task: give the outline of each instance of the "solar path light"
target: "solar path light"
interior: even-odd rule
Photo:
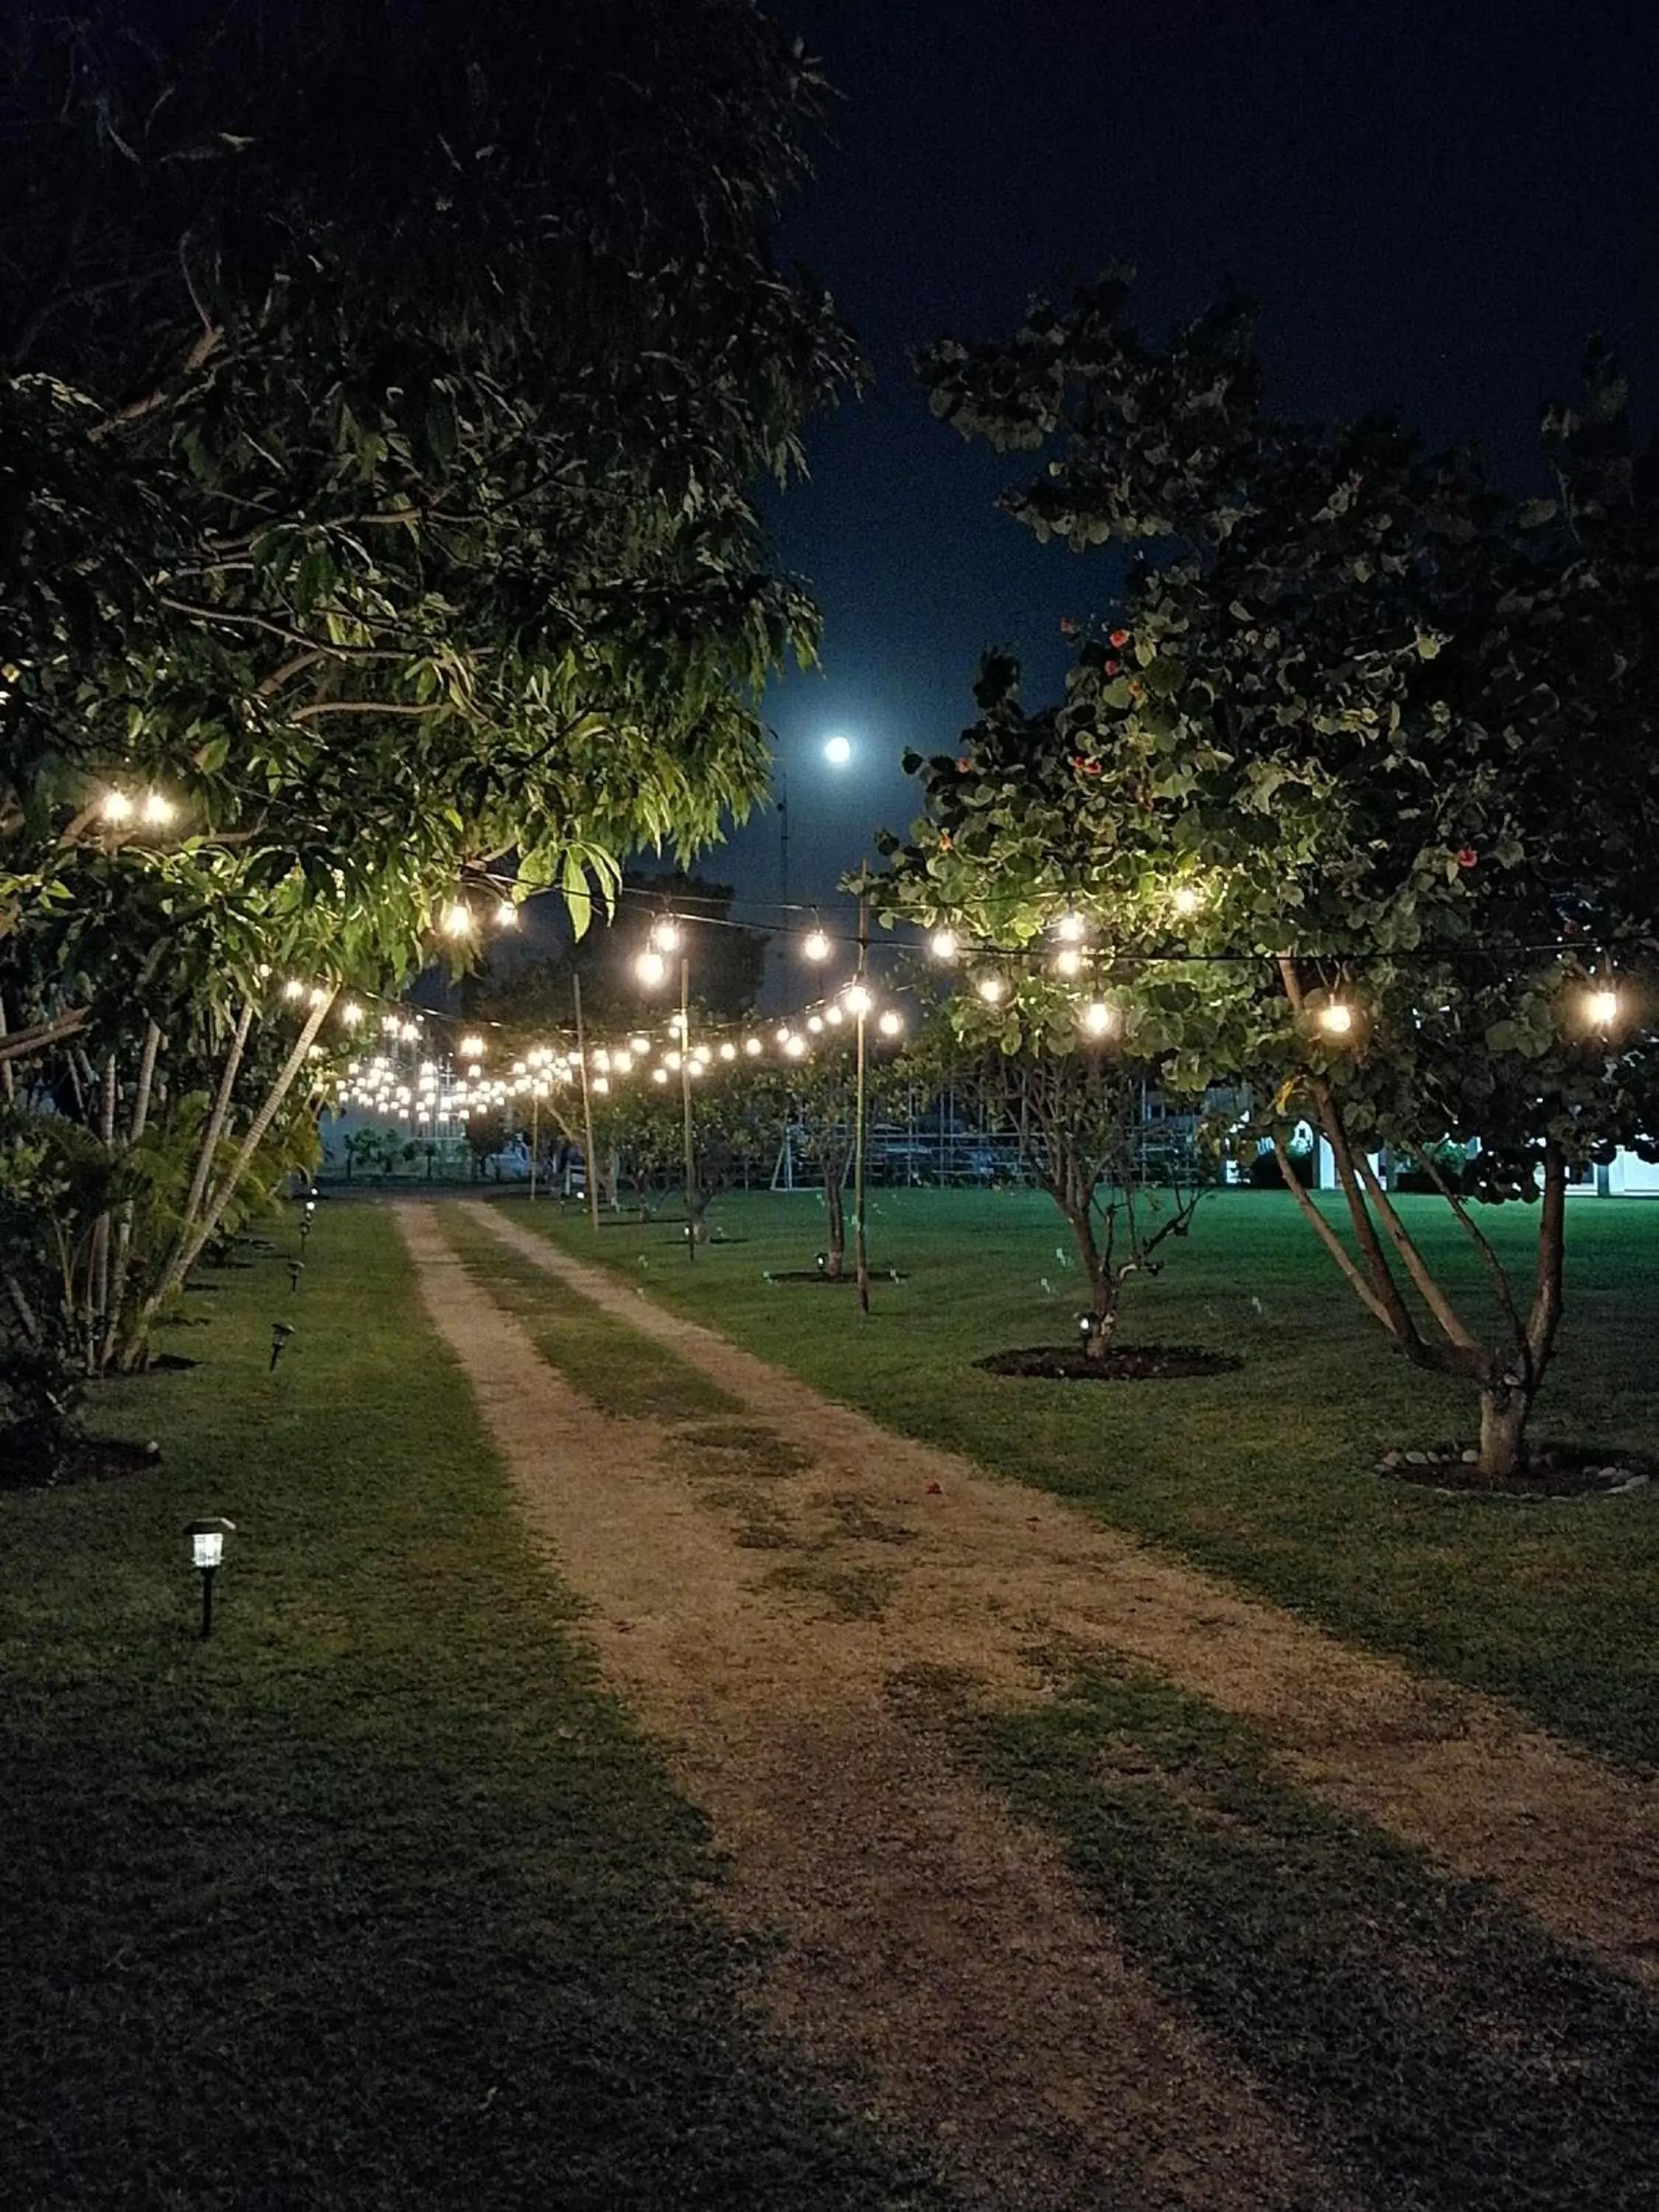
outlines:
[[[185,1532],[191,1540],[192,1564],[202,1578],[202,1616],[200,1635],[204,1640],[211,1633],[214,1577],[222,1561],[226,1534],[234,1532],[234,1523],[222,1516],[210,1516],[186,1524]]]

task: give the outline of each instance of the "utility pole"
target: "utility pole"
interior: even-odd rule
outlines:
[[[592,1130],[589,1078],[583,1020],[580,975],[573,972],[573,988],[582,1101],[586,1154],[585,1166],[592,1226],[596,1236],[599,1227],[597,1165]]]
[[[867,894],[860,894],[856,980],[860,990],[856,1002],[856,1096],[854,1145],[854,1255],[859,1311],[867,1316],[870,1310],[866,1209],[865,1166],[866,1108],[866,1052],[868,915]]]
[[[695,1263],[696,1218],[694,1211],[695,1166],[690,1071],[690,1042],[689,1025],[689,959],[683,955],[680,963],[681,1013],[679,1045],[683,1109],[688,1262]]]

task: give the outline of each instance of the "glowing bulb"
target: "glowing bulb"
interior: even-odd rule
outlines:
[[[296,1002],[305,996],[306,987],[298,979],[289,979],[283,987],[283,996],[290,1002]],[[397,1026],[394,1020],[392,1026]]]
[[[601,1074],[594,1078],[592,1086],[592,1091],[597,1096],[608,1094],[610,1088],[609,1078]]]
[[[786,1046],[792,1033],[787,1024],[779,1028],[775,1034],[776,1042],[781,1046]]]
[[[692,1057],[686,1061],[686,1071],[689,1077],[699,1078],[707,1073],[707,1062]]]
[[[340,1009],[341,1018],[346,1026],[354,1029],[360,1025],[364,1017],[362,1007],[355,1002],[348,1001]]]
[[[1055,936],[1063,943],[1074,945],[1081,941],[1085,935],[1086,926],[1081,915],[1068,910],[1060,916],[1054,925]]]
[[[999,1004],[1006,994],[1006,984],[1001,977],[993,974],[980,977],[976,986],[978,994],[986,1003],[992,1005]]]
[[[806,1039],[798,1035],[791,1035],[785,1043],[783,1048],[787,1057],[795,1060],[800,1059],[807,1050]]]
[[[1590,992],[1586,999],[1586,1010],[1591,1022],[1598,1027],[1610,1027],[1618,1018],[1620,1009],[1619,995],[1614,989],[1601,987]]]
[[[956,933],[949,928],[941,928],[933,933],[928,940],[928,949],[933,957],[944,963],[952,962],[957,957],[959,950],[959,941]]]
[[[874,1000],[872,993],[862,983],[854,982],[844,990],[842,996],[846,1011],[858,1018],[866,1016],[873,1009]]]
[[[634,1065],[632,1054],[625,1051],[618,1051],[612,1055],[611,1063],[612,1073],[625,1075],[630,1073]]]
[[[445,909],[440,925],[443,934],[455,939],[464,939],[472,932],[473,921],[471,908],[464,902],[456,901]]]
[[[459,1050],[462,1058],[474,1061],[482,1058],[485,1048],[484,1041],[480,1035],[473,1034],[464,1036],[460,1041]]]
[[[808,1018],[806,1024],[808,1030],[813,1034],[821,1034],[824,1027],[823,1018],[816,1013]]]
[[[763,1050],[762,1041],[757,1037],[751,1036],[744,1038],[743,1049],[746,1056],[752,1057],[760,1056]]]
[[[659,1066],[651,1070],[653,1081],[660,1085],[667,1084],[668,1079],[668,1072],[665,1067]]]
[[[592,1057],[592,1065],[601,1073],[608,1072],[611,1065],[611,1055],[607,1049],[601,1048],[594,1051]]]
[[[1346,1036],[1352,1030],[1354,1018],[1352,1010],[1344,1003],[1336,1000],[1320,1010],[1318,1019],[1320,1025],[1332,1036]]]
[[[503,900],[497,906],[495,917],[497,926],[504,930],[518,927],[520,919],[518,907],[510,900]]]
[[[638,956],[635,963],[635,974],[640,981],[649,987],[659,986],[665,979],[666,973],[666,963],[661,953],[655,950],[647,950]]]
[[[825,1008],[823,1017],[826,1025],[832,1027],[841,1027],[844,1018],[842,1009],[839,1005],[832,1004]]]
[[[1055,956],[1054,969],[1062,977],[1073,978],[1080,973],[1083,957],[1075,946],[1066,946]]]
[[[412,1021],[407,1021],[402,1024],[399,1032],[400,1037],[404,1042],[411,1043],[418,1039],[420,1033],[418,1024]]]
[[[116,824],[125,823],[131,819],[134,811],[133,802],[126,793],[118,789],[111,789],[104,794],[100,805],[100,813],[105,821]]]
[[[1172,902],[1176,912],[1183,915],[1190,915],[1197,911],[1200,902],[1200,892],[1191,884],[1182,884],[1174,891]]]
[[[682,942],[682,932],[676,921],[666,917],[658,921],[652,927],[649,940],[651,947],[659,954],[668,954],[679,951]]]
[[[143,819],[146,824],[155,827],[164,826],[172,821],[176,811],[173,804],[159,793],[152,791],[146,794],[142,808]]]
[[[323,987],[314,986],[307,993],[307,1001],[311,1007],[315,1008],[326,1003],[329,994]]]
[[[399,1033],[400,1026],[399,1019],[394,1015],[389,1014],[382,1018],[382,1031],[389,1036],[395,1036]],[[298,986],[289,991],[289,995],[297,995]]]
[[[737,1058],[737,1046],[729,1041],[721,1043],[720,1049],[720,1055],[722,1060],[730,1063]]]
[[[854,751],[850,739],[844,735],[838,734],[830,737],[825,743],[823,749],[824,760],[833,767],[841,768],[849,764]]]
[[[672,1050],[665,1054],[665,1064],[668,1069],[678,1072],[682,1065],[682,1054],[677,1050]]]
[[[469,1081],[477,1081],[482,1075],[481,1065],[477,1060],[468,1064],[466,1072]]]
[[[650,1048],[649,1039],[642,1036],[635,1036],[629,1039],[630,1050],[637,1056],[643,1057],[648,1054]]]
[[[821,928],[814,928],[805,939],[802,947],[804,957],[810,961],[821,962],[830,957],[832,949],[831,940]]]
[[[1082,1025],[1086,1033],[1096,1037],[1105,1036],[1116,1025],[1114,1008],[1103,1002],[1095,1001],[1087,1006],[1082,1016]]]
[[[902,1018],[896,1010],[887,1009],[879,1018],[878,1027],[882,1034],[890,1037],[895,1037],[902,1033],[904,1024]]]

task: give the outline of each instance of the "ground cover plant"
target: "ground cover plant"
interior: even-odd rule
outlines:
[[[1147,1288],[1137,1325],[1158,1341],[1200,1342],[1243,1363],[1220,1376],[1080,1391],[981,1374],[974,1362],[1022,1334],[1035,1343],[1085,1303],[1046,1200],[1034,1193],[874,1193],[872,1235],[908,1279],[875,1286],[868,1320],[836,1301],[802,1300],[764,1279],[794,1256],[816,1195],[733,1194],[726,1203],[744,1243],[708,1248],[707,1267],[676,1266],[672,1234],[646,1226],[595,1237],[574,1212],[514,1208],[515,1217],[897,1428],[960,1449],[988,1466],[1051,1490],[1364,1642],[1457,1680],[1517,1698],[1552,1726],[1622,1759],[1659,1761],[1659,1682],[1650,1632],[1659,1594],[1659,1485],[1617,1498],[1551,1502],[1456,1498],[1376,1478],[1382,1454],[1462,1437],[1470,1409],[1455,1381],[1412,1372],[1332,1297],[1322,1256],[1284,1193],[1224,1191],[1200,1210],[1180,1267]],[[1573,1308],[1553,1376],[1555,1425],[1581,1442],[1659,1451],[1659,1384],[1650,1359],[1659,1304],[1659,1211],[1636,1202],[1576,1203],[1567,1269]],[[1436,1199],[1398,1201],[1459,1292],[1479,1297],[1478,1268]],[[1528,1224],[1503,1212],[1489,1233],[1525,1239]]]
[[[760,2039],[742,2008],[743,1965],[706,1908],[714,1865],[702,1827],[571,1640],[571,1602],[532,1557],[464,1385],[423,1322],[392,1217],[371,1205],[332,1206],[311,1241],[303,1291],[289,1291],[283,1246],[256,1266],[219,1274],[191,1371],[99,1387],[94,1424],[161,1439],[164,1462],[152,1475],[0,1498],[0,1910],[8,1965],[0,1989],[0,2163],[9,2201],[37,2208],[241,2203],[610,2207],[929,2205],[937,2199]],[[184,1522],[207,1510],[236,1521],[210,1642],[198,1642]],[[276,1374],[267,1358],[273,1316],[296,1325]]]

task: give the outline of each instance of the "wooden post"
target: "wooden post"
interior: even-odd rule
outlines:
[[[582,1100],[586,1154],[585,1165],[592,1225],[596,1236],[599,1229],[598,1181],[591,1109],[591,1100],[579,974],[573,974],[573,986]]]

